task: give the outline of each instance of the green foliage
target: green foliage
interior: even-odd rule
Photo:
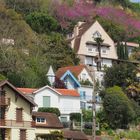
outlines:
[[[91,110],[83,110],[82,112],[83,116],[83,120],[86,122],[91,122],[92,120],[92,118],[93,114]]]
[[[117,46],[117,54],[119,59],[128,60],[128,51],[126,43],[124,46],[121,42],[121,44],[119,43],[118,43]]]
[[[5,3],[8,8],[14,9],[18,12],[22,14],[27,14],[31,12],[38,11],[41,9],[41,3],[42,5],[41,1],[43,0],[5,0]]]
[[[97,121],[100,125],[100,129],[104,131],[109,129],[109,127],[106,117],[106,112],[103,110],[99,111],[96,113],[96,119]]]
[[[126,87],[135,81],[136,75],[135,66],[133,64],[129,63],[123,64],[125,63],[121,63],[119,64],[115,64],[111,67],[106,69],[105,72],[104,78],[105,86],[106,87],[111,87],[115,85],[125,88]]]
[[[114,129],[119,128],[127,128],[127,125],[133,120],[135,116],[135,112],[134,111],[131,103],[127,96],[123,93],[122,89],[118,87],[110,87],[112,88],[108,88],[104,91],[105,93],[105,95],[103,99],[103,103],[104,109],[106,113],[106,118],[108,122],[110,127]]]
[[[120,137],[130,139],[134,139],[139,140],[140,139],[140,135],[139,131],[125,131],[127,132],[122,132],[120,133]]]
[[[39,109],[38,107],[38,112],[44,112],[53,113],[57,115],[58,116],[60,116],[60,112],[58,108],[49,107],[51,108],[44,107],[40,107]]]
[[[6,77],[4,75],[0,74],[0,81],[5,80],[6,80]]]
[[[101,135],[101,131],[100,130],[96,130],[96,135],[99,136]]]
[[[81,120],[81,114],[79,113],[70,113],[70,119],[71,121],[75,121],[80,122]]]
[[[40,137],[45,140],[63,140],[64,138],[63,133],[58,131],[51,131],[50,134],[42,135]]]
[[[51,16],[45,13],[41,12],[33,12],[35,13],[30,13],[30,14],[25,17],[27,18],[25,18],[27,23],[31,26],[32,29],[38,33],[45,33],[47,34],[53,31],[59,31],[59,27],[60,29],[58,22]]]
[[[80,84],[83,85],[93,86],[93,84],[87,79],[85,80],[80,81]]]
[[[107,132],[109,136],[115,136],[115,134],[113,130],[112,129],[108,129]]]
[[[53,33],[49,36],[42,36],[40,42],[41,40],[41,49],[42,53],[41,56],[42,54],[47,61],[46,62],[47,65],[52,65],[54,69],[57,69],[61,67],[71,65],[75,65],[79,64],[79,60],[73,50],[70,48],[62,35],[58,33]]]
[[[106,31],[114,41],[123,41],[124,39],[125,30],[122,25],[117,24],[110,20],[108,20],[103,18],[97,17],[97,19],[101,24]]]

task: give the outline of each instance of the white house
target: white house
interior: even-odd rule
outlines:
[[[99,23],[98,21],[94,21],[96,22],[91,22],[87,23],[83,22],[78,22],[78,23],[75,27],[71,38],[67,39],[69,40],[69,45],[70,45],[72,49],[74,49],[80,59],[81,64],[85,64],[87,65],[96,67],[95,59],[99,54],[97,44],[94,38],[99,37],[100,37],[104,40],[102,44],[101,45],[101,60],[102,68],[104,65],[108,66],[112,66],[112,60],[116,60],[118,58],[117,55],[114,41],[111,38]]]
[[[72,113],[80,113],[80,97],[79,93],[75,90],[61,89],[55,89],[48,86],[45,86],[35,91],[33,89],[33,92],[29,94],[28,92],[27,94],[28,89],[27,91],[26,88],[17,88],[26,94],[32,96],[34,98],[34,102],[39,106],[35,108],[35,111],[37,111],[39,107],[55,107],[59,109],[61,114],[60,118],[62,122],[63,121],[69,121],[69,114]],[[31,91],[32,91],[30,88],[29,91]]]

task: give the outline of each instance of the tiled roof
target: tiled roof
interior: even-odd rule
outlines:
[[[71,71],[71,72],[74,76],[78,77],[78,76],[85,67],[86,69],[86,66],[84,65],[80,65],[76,66],[70,66],[61,68],[60,67],[56,73],[56,77],[60,78],[62,75],[63,77],[63,75],[67,70]]]
[[[75,131],[67,130],[63,130],[64,138],[68,139],[81,140],[88,140],[87,136],[82,132],[80,131]]]
[[[32,88],[17,88],[17,89],[25,94],[31,94],[38,89]]]
[[[33,106],[36,106],[35,102],[23,94],[23,92],[22,92],[15,87],[9,82],[6,80],[5,81],[1,81],[0,83],[0,87],[2,87],[6,85],[8,86],[18,94],[16,95],[18,95],[28,102]]]
[[[46,119],[46,124],[41,124],[35,123],[35,127],[39,127],[52,128],[63,128],[63,126],[58,118],[56,114],[52,113],[40,112],[33,112],[32,114],[34,122],[35,121],[37,117],[42,117]]]
[[[85,22],[87,23],[83,23],[79,28],[79,35],[75,38],[74,47],[74,51],[77,53],[79,49],[80,44],[82,35],[93,25],[93,22]]]
[[[72,96],[79,97],[80,96],[78,92],[76,90],[64,89],[54,89],[62,95],[65,96]]]

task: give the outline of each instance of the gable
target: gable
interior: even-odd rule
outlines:
[[[96,56],[98,53],[98,51],[93,52],[89,52],[88,47],[90,47],[90,44],[92,48],[93,47],[97,48],[97,44],[95,40],[94,39],[94,35],[101,35],[101,38],[104,40],[101,46],[101,50],[105,49],[109,53],[105,54],[101,52],[101,56],[106,58],[117,59],[117,55],[115,46],[114,42],[106,32],[100,24],[96,21],[93,25],[88,28],[82,35],[81,38],[79,49],[77,52],[79,55]]]
[[[33,101],[29,98],[26,96],[21,92],[17,89],[15,88],[17,87],[15,87],[10,83],[7,81],[3,81],[1,82],[0,83],[0,87],[2,88],[6,88],[11,90],[12,92],[11,91],[12,94],[15,93],[15,96],[22,98],[24,101],[28,103],[32,106],[36,106],[37,105],[33,102],[35,101]]]
[[[74,85],[74,86],[79,87],[81,86],[77,79],[74,77],[72,73],[68,70],[69,71],[66,71],[62,77],[61,76],[60,80],[65,81],[65,78],[67,81],[68,77],[73,81]]]

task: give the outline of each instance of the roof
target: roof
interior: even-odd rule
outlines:
[[[76,66],[71,66],[59,68],[57,72],[56,73],[56,77],[61,78],[67,70],[71,71],[71,72],[74,76],[78,77],[81,72],[85,67],[86,69],[86,65],[80,65]]]
[[[140,46],[138,43],[132,42],[126,42],[126,43],[127,46],[136,48]],[[119,42],[124,44],[125,44],[125,42]],[[114,44],[117,46],[117,43]]]
[[[63,130],[64,138],[68,139],[81,140],[88,140],[87,136],[82,132],[80,131],[75,131],[67,130]]]
[[[95,23],[91,22],[85,22],[87,23],[83,23],[79,28],[79,35],[75,38],[74,45],[74,51],[77,52],[78,52],[80,45],[82,35]]]
[[[38,89],[32,88],[17,88],[18,90],[25,94],[31,94]]]
[[[33,92],[33,94],[35,94],[47,88],[50,90],[51,90],[57,94],[61,96],[74,96],[79,97],[80,96],[78,92],[76,90],[64,89],[55,89],[47,85]]]
[[[80,96],[78,92],[76,90],[64,89],[54,89],[62,95],[65,96],[72,96],[79,97]]]
[[[16,92],[18,96],[19,95],[21,97],[33,106],[36,106],[35,102],[26,96],[19,90],[15,87],[9,82],[6,80],[5,81],[1,81],[0,83],[0,87],[2,87],[6,85]]]
[[[65,79],[67,76],[73,80],[75,88],[76,86],[79,87],[81,86],[79,82],[72,73],[68,70],[67,70],[60,79],[60,80],[65,81]]]
[[[52,128],[63,128],[63,126],[58,118],[56,114],[52,113],[40,112],[33,112],[32,114],[33,118],[40,117],[42,117],[46,119],[46,124],[39,124],[35,123],[35,127],[39,127]]]

